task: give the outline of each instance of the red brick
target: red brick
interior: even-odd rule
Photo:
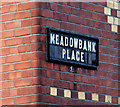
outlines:
[[[28,77],[32,77],[33,75],[34,70],[24,70],[26,71],[22,71],[22,77],[24,78]]]
[[[77,25],[75,27],[75,31],[79,33],[88,34],[88,28],[83,26]]]
[[[109,72],[109,79],[111,79],[118,80],[119,76],[119,74],[117,73],[113,73]]]
[[[33,8],[39,8],[40,7],[40,3],[39,5],[40,2],[25,2],[27,3],[22,3],[22,9],[25,10]]]
[[[15,88],[11,89],[10,90],[10,96],[12,97],[13,96],[17,96],[17,89],[13,89]]]
[[[19,79],[15,80],[15,87],[27,86],[31,85],[31,78],[27,78],[25,79]]]
[[[30,62],[23,62],[15,64],[15,70],[27,69],[30,68],[31,64],[30,66]]]
[[[23,44],[29,44],[30,42],[30,36],[25,36],[27,37],[23,37]]]
[[[0,42],[0,47],[5,47],[6,43],[5,45],[5,40],[0,40],[1,44]]]
[[[22,73],[20,72],[10,72],[6,74],[6,78],[7,80],[12,79],[17,79],[22,77]]]
[[[3,40],[4,38],[8,38],[13,37],[13,32],[15,31],[11,30],[9,31],[4,31],[3,30],[2,35]]]
[[[30,52],[30,45],[26,45],[26,52]]]
[[[58,13],[54,13],[54,19],[58,20],[67,21],[67,18],[68,16],[64,14]]]
[[[69,23],[70,22],[80,24],[82,23],[82,19],[80,17],[70,16],[68,18]]]
[[[105,86],[110,87],[114,87],[114,81],[108,80],[102,80],[102,85]]]
[[[37,86],[34,86],[30,87],[24,87],[23,90],[23,95],[34,94],[38,92],[39,91]]]
[[[61,73],[61,79],[63,80],[70,81],[74,81],[74,74],[65,73]]]
[[[118,101],[117,97],[112,97],[112,103],[113,103],[117,104],[118,102]]]
[[[10,81],[6,81],[2,82],[2,89],[13,88],[14,86],[14,81],[12,80]]]
[[[39,52],[35,52],[33,53],[29,53],[23,54],[23,59],[24,61],[27,60],[40,59],[44,59],[44,61],[46,57],[45,53]]]
[[[24,45],[18,47],[18,52],[20,53],[24,53],[26,50]]]
[[[90,13],[86,12],[86,17],[96,20],[103,21],[103,22],[107,22],[107,16],[103,15],[104,14],[91,13],[92,15],[89,16],[88,14]]]
[[[101,45],[108,46],[109,42],[108,40],[103,38],[99,38],[99,44]]]
[[[31,11],[31,16],[33,17],[37,16],[41,16],[49,18],[53,18],[53,12],[48,10],[40,9],[34,9],[32,10]],[[48,16],[48,14],[49,14],[49,15]]]
[[[108,78],[108,72],[106,71],[98,71],[97,73],[96,71],[96,76],[99,77],[104,78]]]
[[[101,36],[109,39],[113,39],[114,37],[114,33],[109,32],[105,31],[102,31],[102,35]]]
[[[54,83],[53,79],[45,78],[39,77],[36,77],[32,78],[32,85],[42,85],[53,86],[53,81]]]
[[[81,6],[81,2],[68,2],[68,6],[69,4],[70,6],[80,8]]]
[[[22,40],[21,42],[21,38],[14,38],[6,40],[6,46],[10,46],[17,45],[21,44]]]
[[[46,25],[52,27],[56,28],[60,28],[60,23],[56,21],[51,20],[47,20]]]
[[[18,11],[21,11],[22,9],[22,4],[18,4]]]
[[[5,89],[7,90],[2,90],[2,97],[9,97],[10,93],[9,95],[9,89]]]
[[[97,12],[104,13],[104,7],[99,6],[95,5],[82,2],[81,8],[87,10],[93,11]]]
[[[102,61],[105,62],[106,60],[106,56],[101,54],[99,54],[99,58],[101,62]]]
[[[95,27],[95,21],[90,20],[82,18],[81,20],[81,24],[86,26]]]
[[[58,72],[48,70],[46,71],[47,73],[47,77],[58,79],[60,79],[60,73]]]
[[[25,19],[22,21],[22,25],[23,27],[30,26],[31,26],[31,19]]]
[[[47,70],[38,69],[34,69],[33,72],[33,76],[38,76],[47,77]]]
[[[14,3],[14,0],[7,0],[10,2],[7,2],[5,1],[0,4],[1,5],[6,5]]]
[[[6,73],[1,73],[3,74],[0,74],[1,79],[0,80],[2,81],[6,80]]]
[[[109,24],[107,24],[95,21],[97,22],[95,22],[96,24],[96,28],[104,30],[107,30],[107,32],[109,28]]]
[[[59,12],[70,14],[71,12],[71,8],[66,6],[58,5],[58,8],[57,8]]]
[[[46,32],[46,28],[39,26],[33,26],[32,29],[32,34],[36,34],[40,33],[45,34]]]
[[[94,94],[95,90],[95,86],[87,85],[82,85],[82,91],[87,92],[93,92]]]
[[[23,88],[18,88],[17,92],[18,94],[19,95],[23,95]]]
[[[9,11],[9,7],[10,9],[9,5],[7,6],[3,6],[2,9],[2,13],[8,13]]]
[[[108,43],[110,47],[117,48],[119,48],[119,41],[109,40],[109,43]]]
[[[8,65],[2,65],[2,70],[3,72],[12,71],[14,70],[14,64],[10,64]]]
[[[67,82],[58,80],[54,80],[53,86],[54,85],[56,87],[62,88],[66,88],[67,90],[68,86],[68,83]]]
[[[31,96],[22,96],[20,97],[16,97],[15,100],[15,104],[21,104],[30,103],[31,101]]]
[[[9,55],[9,48],[2,48],[2,55]]]
[[[6,14],[2,15],[2,21],[9,21],[14,19],[14,13],[8,13],[10,14]]]
[[[101,36],[101,30],[89,28],[88,31],[89,36],[90,35]]]
[[[48,19],[40,18],[32,18],[31,21],[31,25],[46,25],[46,20]]]
[[[31,19],[26,19],[22,21],[22,26],[24,27],[31,26]]]
[[[12,56],[7,56],[7,63],[17,62],[22,61],[22,55],[10,55]]]
[[[115,82],[115,88],[119,88],[120,84],[120,82]],[[119,81],[119,78],[118,79]]]
[[[12,21],[14,22],[10,22],[6,23],[6,29],[11,29],[20,28],[21,26],[21,21]]]
[[[89,82],[88,83],[96,85],[101,85],[101,79],[92,77],[89,77]]]
[[[75,25],[68,23],[61,22],[61,29],[70,30],[70,31],[74,31],[75,27]]]
[[[5,30],[5,23],[2,23],[0,28],[0,32],[1,31]]]
[[[72,8],[71,12],[73,12],[70,14],[76,15],[81,17],[85,17],[85,11],[83,10]]]
[[[2,60],[0,64],[5,64],[6,62],[6,57],[2,57],[0,60]]]
[[[13,105],[14,103],[14,98],[4,98],[6,99],[2,99],[2,105]]]
[[[103,87],[101,87],[97,86],[96,89],[96,93],[105,94],[109,94],[109,88]]]
[[[45,61],[40,61],[40,63],[41,67],[51,69],[53,69],[53,63],[48,63]]]
[[[119,96],[120,92],[120,90],[116,89],[109,89],[109,93],[110,95]]]
[[[50,6],[51,10],[56,11],[57,11],[57,4],[50,3]]]
[[[30,42],[33,43],[39,42],[44,43],[46,43],[46,36],[40,35],[33,35],[31,36],[30,37]]]
[[[10,5],[10,12],[13,12],[17,10],[17,5],[15,3],[14,5]]]
[[[76,84],[76,87],[78,91],[82,91],[82,85],[80,84]]]
[[[23,28],[19,29],[16,29],[15,32],[15,36],[16,36],[29,35],[30,33],[30,28]],[[23,33],[23,31],[24,31],[24,32]]]
[[[23,12],[19,12],[15,13],[15,19],[20,19],[29,18],[30,16],[30,11],[27,11]]]
[[[18,47],[14,46],[15,47],[10,47],[10,54],[17,54],[18,50]]]
[[[75,75],[75,80],[76,82],[80,82],[87,83],[88,81],[88,77],[79,75]]]

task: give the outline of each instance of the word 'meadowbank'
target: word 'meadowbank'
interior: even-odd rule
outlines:
[[[96,38],[87,37],[85,36],[71,33],[59,31],[58,30],[48,29],[47,41],[48,45],[48,60],[51,61],[56,61],[63,62],[71,64],[75,64],[80,65],[84,67],[89,66],[87,67],[96,68],[98,65],[98,39]]]

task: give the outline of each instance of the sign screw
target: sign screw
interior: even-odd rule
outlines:
[[[73,66],[70,67],[70,72],[72,72],[73,68]]]

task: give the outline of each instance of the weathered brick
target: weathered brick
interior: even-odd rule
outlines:
[[[10,48],[2,48],[2,55],[9,55],[9,52]]]
[[[6,99],[2,99],[2,105],[13,105],[14,103],[14,98],[4,98]]]
[[[15,80],[15,87],[26,86],[32,85],[31,84],[31,78],[28,78],[24,79],[19,79]]]
[[[32,66],[31,65],[30,62],[22,62],[20,63],[16,63],[15,66],[15,70],[28,69]]]
[[[6,29],[11,29],[20,28],[21,26],[21,21],[14,21],[6,23]]]
[[[16,97],[15,100],[15,104],[21,104],[30,103],[31,101],[31,96],[22,96],[20,97]]]
[[[22,44],[20,43],[22,42],[21,38],[13,38],[11,39],[7,39],[6,42],[6,46],[10,46]]]
[[[26,11],[22,12],[19,12],[15,13],[15,19],[20,19],[29,18],[30,16],[30,11]]]
[[[16,36],[29,35],[30,33],[30,28],[19,28],[21,29],[16,29],[15,32],[15,36]],[[23,33],[23,31],[24,31],[24,32]]]
[[[61,73],[61,79],[63,80],[70,81],[74,81],[74,74],[65,73]]]
[[[6,81],[2,82],[2,89],[13,88],[14,86],[14,81],[12,80],[8,81]]]
[[[10,12],[13,12],[17,10],[17,5],[15,3],[14,5],[10,5]]]
[[[13,96],[17,96],[17,89],[16,88],[12,88],[11,90],[10,88],[10,96],[12,97]]]
[[[12,79],[17,79],[22,77],[22,73],[20,72],[10,72],[6,74],[6,78],[7,80]]]
[[[2,9],[2,13],[8,13],[9,11],[10,6],[8,4],[7,6],[3,6]]]
[[[9,38],[13,37],[14,34],[12,33],[15,31],[11,30],[9,31],[3,31],[2,34],[2,38]]]
[[[5,89],[7,90],[3,90],[2,93],[2,97],[9,97],[10,93],[9,94],[9,89]]]
[[[14,13],[8,13],[10,14],[6,14],[2,15],[2,21],[9,21],[14,19]]]

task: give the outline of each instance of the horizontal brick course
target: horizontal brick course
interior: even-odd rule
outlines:
[[[0,92],[2,96],[1,95],[3,105],[15,105],[19,104],[30,105],[50,105],[54,104],[61,105],[117,105],[119,102],[119,91],[118,89],[120,84],[118,70],[119,72],[119,26],[116,30],[114,26],[117,28],[117,19],[119,15],[117,17],[117,10],[114,3],[114,7],[109,7],[106,2],[54,2],[34,2],[27,0],[22,0],[20,1],[2,2],[2,12],[1,17],[2,17],[0,30],[1,38],[0,51],[2,60],[0,67],[2,69],[0,74],[1,78],[2,88]],[[60,63],[51,63],[46,61],[47,49],[46,50],[47,27],[60,29],[93,37],[97,37],[99,40],[99,65],[97,70],[93,70],[85,68],[84,69],[78,66],[73,66],[72,72],[70,69],[71,65],[68,65]],[[112,17],[113,21],[110,21]]]

